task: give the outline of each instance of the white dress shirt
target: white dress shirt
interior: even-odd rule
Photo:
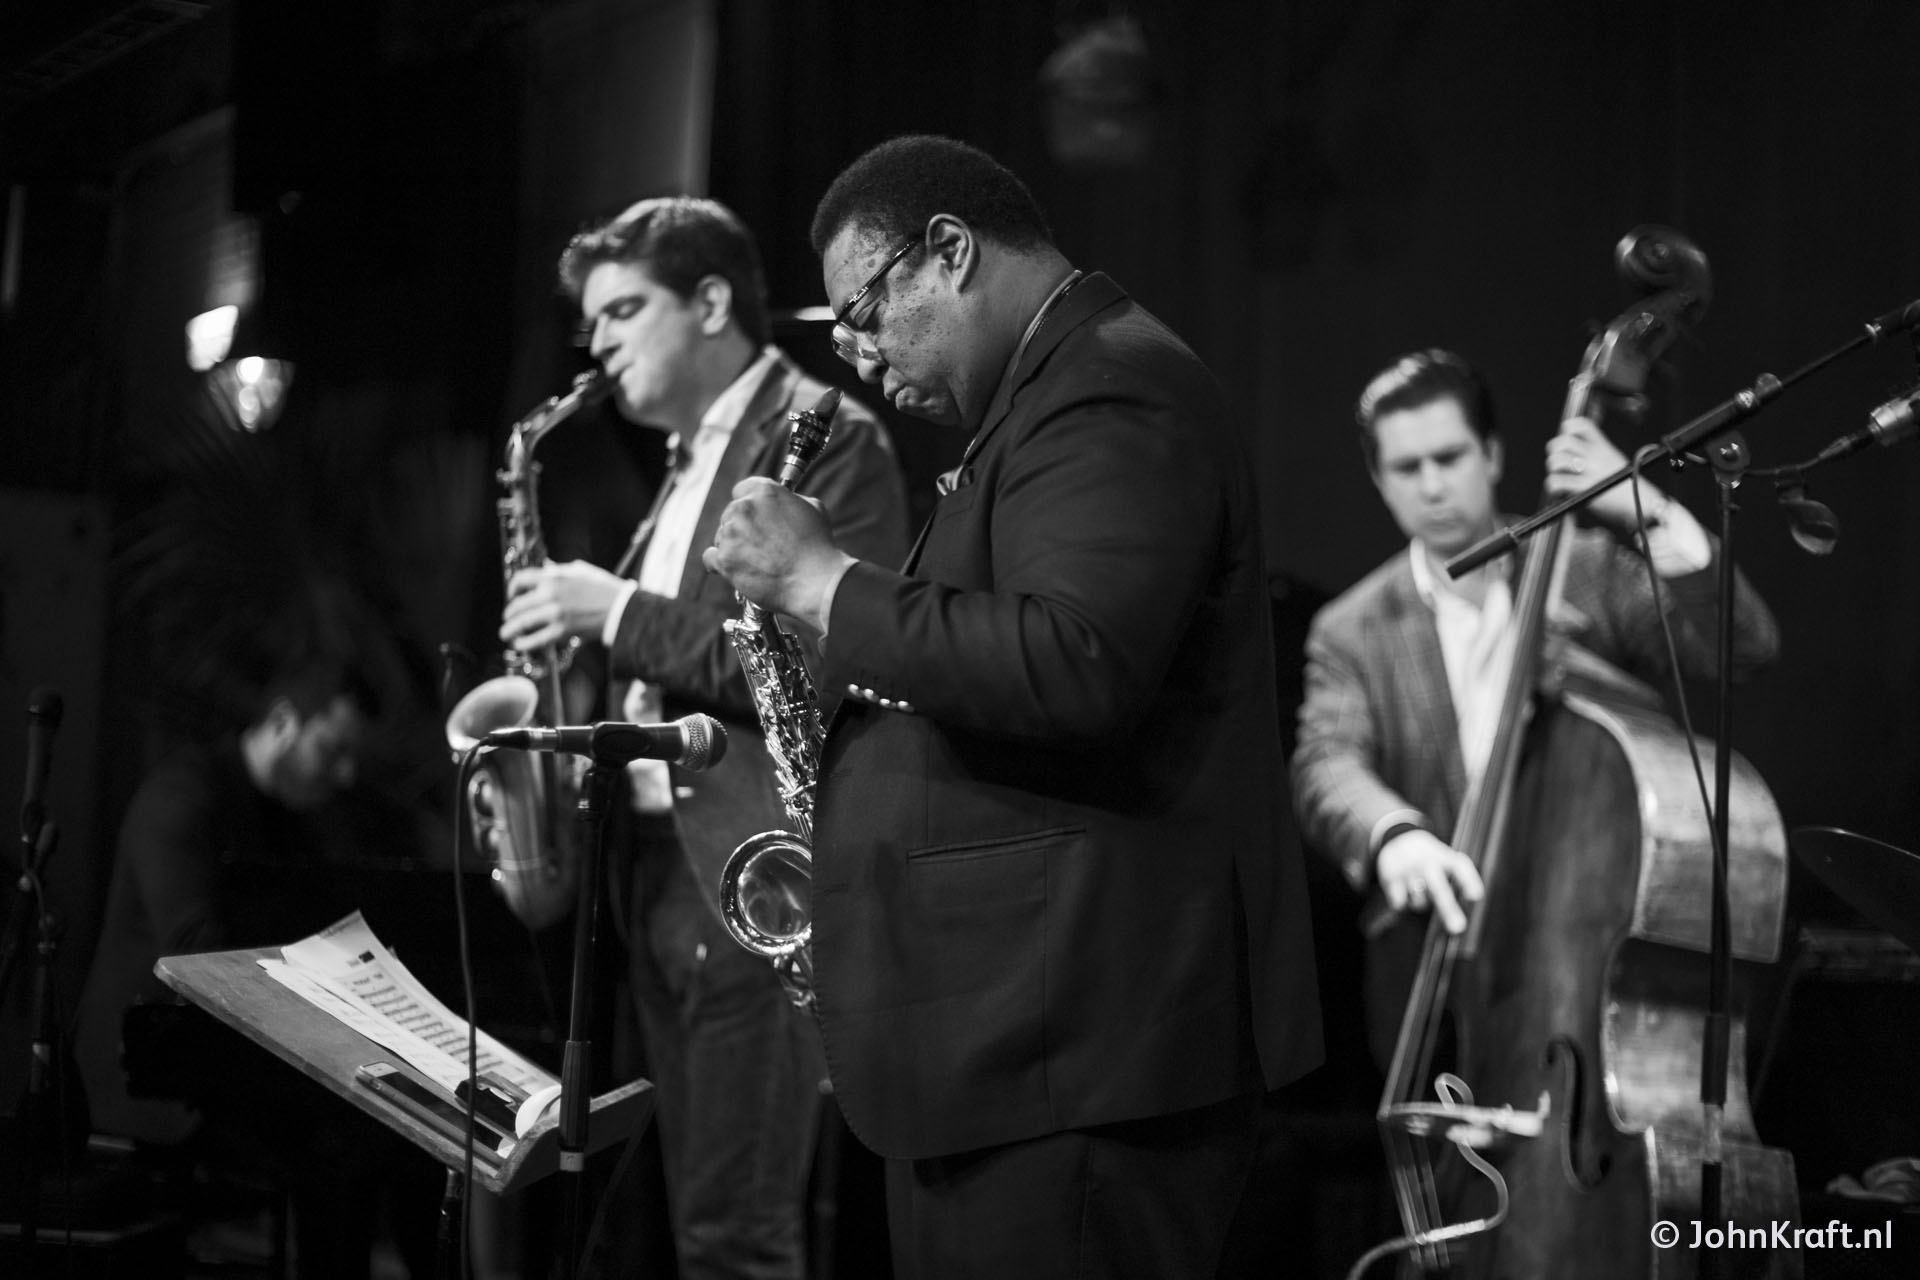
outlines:
[[[1505,575],[1496,573],[1479,606],[1450,590],[1438,578],[1445,571],[1431,564],[1425,547],[1416,540],[1409,549],[1412,574],[1418,597],[1433,610],[1455,714],[1462,757],[1470,787],[1479,778],[1490,754],[1502,697],[1513,662],[1514,637],[1512,592]],[[1658,575],[1668,579],[1705,568],[1711,562],[1711,544],[1703,528],[1683,505],[1667,498],[1648,511],[1647,552]]]
[[[778,361],[779,351],[770,345],[709,406],[691,440],[686,444],[682,462],[664,482],[671,486],[659,505],[654,528],[639,567],[637,578],[612,605],[602,631],[602,643],[612,645],[627,607],[640,590],[662,598],[676,598],[700,514],[707,500],[724,453],[745,412]],[[672,794],[669,771],[666,761],[642,759],[627,764],[635,808],[642,812],[665,812],[671,808]],[[640,680],[632,681],[623,699],[622,714],[629,721],[645,724],[658,723],[664,713],[659,688]]]

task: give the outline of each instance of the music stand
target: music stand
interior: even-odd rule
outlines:
[[[156,975],[174,991],[430,1155],[456,1177],[465,1169],[464,1114],[454,1104],[445,1108],[452,1116],[439,1114],[408,1096],[420,1091],[369,1086],[364,1069],[382,1063],[392,1069],[374,1074],[433,1089],[420,1074],[397,1060],[395,1054],[295,993],[263,970],[257,961],[279,956],[277,947],[164,957],[155,966]],[[473,1154],[473,1180],[498,1195],[519,1191],[558,1169],[561,1137],[557,1117],[551,1110],[520,1139],[495,1145],[482,1127],[476,1130]],[[641,1078],[592,1098],[588,1152],[595,1152],[631,1137],[650,1121],[654,1104],[652,1084]]]

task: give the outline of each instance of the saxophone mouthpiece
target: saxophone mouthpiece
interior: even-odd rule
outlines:
[[[830,388],[820,399],[808,413],[824,422],[830,422],[844,393],[838,388]]]
[[[789,415],[790,434],[787,455],[777,478],[782,487],[793,489],[824,450],[831,433],[833,416],[842,397],[841,389],[833,388],[826,392],[811,409]]]

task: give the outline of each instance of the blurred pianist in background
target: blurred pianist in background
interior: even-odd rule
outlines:
[[[409,1208],[392,1214],[397,1243],[417,1275],[429,1274],[439,1166],[269,1056],[181,1003],[153,972],[162,956],[287,943],[288,903],[263,901],[259,877],[240,877],[234,866],[294,860],[313,850],[307,818],[354,785],[359,754],[380,708],[371,687],[350,661],[326,655],[289,660],[264,685],[248,722],[239,731],[166,757],[137,788],[119,833],[101,932],[81,1001],[74,1048],[96,1129],[183,1160],[267,1174],[291,1193],[298,1276],[366,1276],[383,1194],[404,1187]]]

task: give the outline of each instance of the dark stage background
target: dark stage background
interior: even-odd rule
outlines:
[[[1273,567],[1301,603],[1343,588],[1397,547],[1354,444],[1349,406],[1366,377],[1404,349],[1449,345],[1484,367],[1496,385],[1509,444],[1508,506],[1529,507],[1544,443],[1589,334],[1630,301],[1609,264],[1614,241],[1643,221],[1680,227],[1712,260],[1716,298],[1697,336],[1656,383],[1648,432],[1669,430],[1770,372],[1784,375],[1920,293],[1920,201],[1910,70],[1920,7],[1752,2],[1735,19],[1681,0],[1632,3],[1133,2],[1151,57],[1143,152],[1133,164],[1087,168],[1063,161],[1040,71],[1067,35],[1109,12],[1093,3],[889,4],[771,0],[356,0],[181,4],[38,0],[0,14],[8,252],[0,282],[0,708],[49,683],[67,695],[52,807],[66,831],[54,884],[70,928],[62,953],[64,990],[78,992],[121,810],[148,762],[233,699],[272,635],[318,627],[357,637],[377,662],[392,729],[335,829],[341,860],[375,871],[445,863],[451,769],[439,744],[446,641],[488,660],[500,594],[492,476],[508,424],[585,367],[549,274],[570,230],[643,194],[701,189],[732,203],[760,233],[777,309],[823,302],[805,231],[815,199],[846,160],[898,131],[945,131],[985,146],[1030,181],[1075,264],[1105,269],[1188,338],[1225,384],[1259,466]],[[1844,530],[1831,557],[1798,551],[1765,484],[1743,489],[1736,553],[1782,621],[1783,662],[1737,696],[1736,741],[1770,783],[1790,826],[1825,822],[1920,847],[1920,446],[1839,462],[1813,482]],[[589,416],[543,446],[554,552],[612,558],[651,488],[658,442]],[[240,294],[257,266],[253,318],[299,369],[283,421],[259,437],[225,429],[182,357],[185,320]],[[1757,464],[1808,456],[1916,378],[1905,342],[1850,357],[1747,425]],[[893,432],[920,490],[962,443],[898,420]],[[792,320],[781,335],[805,364],[839,378],[818,324]],[[1712,525],[1712,482],[1689,470],[1668,486]],[[0,778],[19,778],[20,733],[0,734]],[[0,1044],[17,1044],[24,1006],[16,990]],[[0,1070],[9,1097],[25,1068],[10,1051]]]

